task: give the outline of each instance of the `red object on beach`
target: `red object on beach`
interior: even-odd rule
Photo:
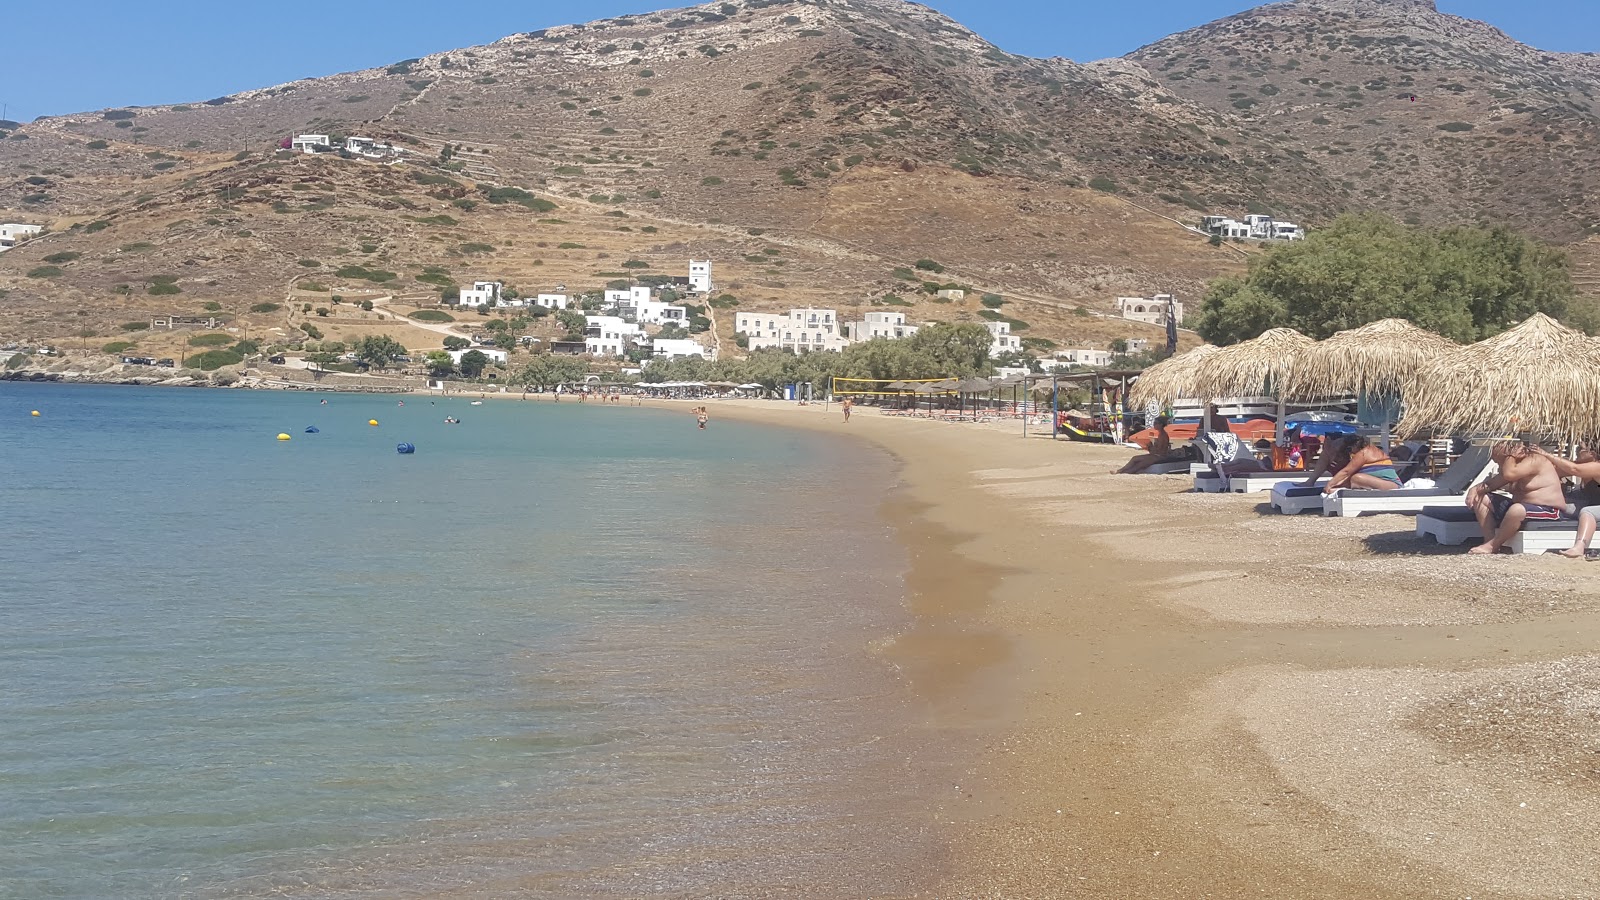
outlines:
[[[1263,438],[1270,440],[1274,438],[1276,429],[1275,423],[1271,419],[1255,418],[1242,423],[1230,423],[1230,430],[1242,440],[1252,443]],[[1174,445],[1194,439],[1199,431],[1198,423],[1180,423],[1167,426],[1168,436]],[[1156,434],[1154,428],[1148,428],[1128,436],[1128,441],[1148,450]]]

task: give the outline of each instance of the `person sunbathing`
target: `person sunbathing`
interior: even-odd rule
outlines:
[[[1350,456],[1348,460],[1329,481],[1322,491],[1326,495],[1345,487],[1369,490],[1391,490],[1401,487],[1401,482],[1395,463],[1381,447],[1375,446],[1368,436],[1358,436],[1347,442]]]
[[[1324,476],[1341,471],[1349,461],[1354,441],[1354,436],[1335,437],[1330,436],[1324,440],[1322,448],[1313,465],[1308,471],[1308,477],[1298,486],[1305,487],[1315,486],[1318,480]]]
[[[1578,478],[1586,489],[1592,491],[1590,486],[1600,483],[1600,461],[1592,450],[1584,449],[1574,461],[1552,454],[1540,447],[1531,447],[1533,453],[1548,460],[1560,478]],[[1590,546],[1600,521],[1600,505],[1584,505],[1577,513],[1578,530],[1576,538],[1572,546],[1565,550],[1554,550],[1546,551],[1570,558],[1600,559],[1600,551],[1591,551]]]
[[[1466,504],[1473,509],[1484,536],[1484,543],[1469,550],[1470,554],[1491,554],[1499,552],[1527,520],[1554,521],[1567,517],[1566,503],[1557,469],[1547,456],[1535,453],[1527,442],[1507,440],[1498,443],[1491,449],[1491,458],[1500,469],[1495,476],[1470,488],[1466,496]],[[1503,489],[1509,491],[1509,496],[1495,492]]]
[[[1171,440],[1166,430],[1171,421],[1166,416],[1160,416],[1154,422],[1155,435],[1152,439],[1148,451],[1133,457],[1120,469],[1111,471],[1111,474],[1142,474],[1155,465],[1174,459]]]

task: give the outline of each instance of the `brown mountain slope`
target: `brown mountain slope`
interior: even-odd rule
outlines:
[[[104,331],[125,312],[192,311],[208,299],[231,309],[284,300],[297,276],[348,293],[371,282],[341,283],[329,273],[354,262],[397,275],[383,286],[402,299],[425,300],[443,267],[457,283],[490,277],[531,289],[591,289],[633,272],[679,273],[689,255],[716,259],[720,283],[748,309],[817,303],[849,309],[899,295],[915,320],[971,317],[977,310],[936,303],[903,275],[915,259],[934,258],[948,269],[938,277],[1031,304],[1007,313],[1037,324],[1033,334],[1064,342],[1125,336],[1075,309],[1106,310],[1116,295],[1173,290],[1193,299],[1207,278],[1239,268],[1241,251],[1212,248],[1168,218],[1250,208],[1317,224],[1344,208],[1376,208],[1418,221],[1507,220],[1566,242],[1595,221],[1593,88],[1600,64],[1594,57],[1540,53],[1479,24],[1439,15],[1427,1],[1309,0],[1267,7],[1167,39],[1126,59],[1084,64],[1007,55],[931,9],[895,0],[734,0],[730,2],[556,28],[371,70],[298,82],[193,104],[58,116],[21,127],[0,143],[0,218],[47,222],[57,233],[0,256],[0,325],[31,335],[90,319]],[[412,150],[403,165],[275,152],[277,141],[304,130],[394,140]],[[492,192],[512,186],[555,208],[539,214]],[[177,277],[182,294],[146,294],[152,276]]]
[[[1129,55],[1168,89],[1240,120],[1258,138],[1280,143],[1344,185],[1350,206],[1382,209],[1409,220],[1440,223],[1503,221],[1556,241],[1573,241],[1600,220],[1600,57],[1546,52],[1523,45],[1485,24],[1439,13],[1431,0],[1296,0],[1265,6],[1164,39]]]

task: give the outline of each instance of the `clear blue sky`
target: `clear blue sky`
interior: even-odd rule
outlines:
[[[0,93],[8,119],[26,121],[38,116],[122,106],[195,101],[292,80],[366,68],[449,49],[487,43],[515,32],[689,4],[667,0],[485,0],[470,2],[339,0],[147,0],[15,0],[0,3],[0,26],[6,62]],[[1260,4],[1245,0],[932,0],[931,5],[1008,51],[1033,56],[1062,56],[1081,61],[1121,55],[1155,39]],[[1490,22],[1523,42],[1548,50],[1600,51],[1600,2],[1590,0],[1438,0],[1442,11]]]

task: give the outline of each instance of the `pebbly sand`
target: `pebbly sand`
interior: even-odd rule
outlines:
[[[1600,566],[1546,557],[1471,557],[1416,542],[1403,515],[1344,520],[1264,514],[1260,496],[1191,494],[1185,477],[1106,475],[1131,451],[1023,437],[1017,424],[961,425],[888,417],[864,407],[844,426],[836,406],[710,400],[712,422],[732,418],[824,430],[880,444],[903,461],[902,487],[884,511],[912,552],[909,605],[919,624],[874,648],[924,695],[940,725],[975,734],[976,758],[929,823],[956,836],[940,898],[1399,897],[1600,897]]]

